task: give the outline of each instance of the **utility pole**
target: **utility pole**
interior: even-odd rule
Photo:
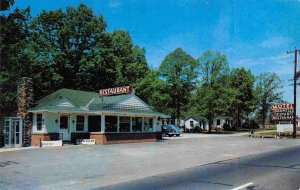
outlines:
[[[297,84],[297,80],[299,76],[298,72],[297,71],[297,59],[298,54],[300,51],[299,49],[295,48],[295,50],[289,51],[287,51],[288,55],[290,53],[294,53],[295,56],[294,61],[294,105],[293,110],[294,108],[293,117],[293,138],[296,138],[296,130],[297,132],[296,127],[297,127],[296,124],[296,96]]]

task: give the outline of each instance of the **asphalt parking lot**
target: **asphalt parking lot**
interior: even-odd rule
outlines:
[[[6,152],[0,153],[0,189],[91,189],[156,175],[204,165],[210,163],[247,156],[294,146],[300,146],[300,140],[284,139],[264,139],[222,135],[217,138],[214,136],[209,136],[204,138],[188,136],[168,138],[159,142],[109,145],[75,146],[68,146],[53,148],[30,149],[26,150]]]

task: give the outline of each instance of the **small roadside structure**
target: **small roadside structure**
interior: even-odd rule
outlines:
[[[175,119],[173,118],[169,115],[167,115],[163,114],[161,117],[161,125],[168,125],[170,124],[175,125],[179,124],[179,126],[177,126],[183,128],[184,126],[185,119],[182,116],[179,121],[178,123],[178,121],[175,117]]]
[[[187,120],[186,118],[184,122],[185,128],[185,129],[189,131],[190,130],[196,130],[194,129],[199,128],[203,130],[208,130],[208,119],[202,116],[189,116],[191,117],[187,117]]]
[[[232,117],[228,116],[218,116],[214,118],[213,121],[212,129],[220,129],[224,127],[226,125],[230,128],[232,128],[233,124],[233,120]]]
[[[37,101],[34,106],[28,110],[33,116],[33,120],[31,140],[33,146],[40,146],[40,141],[46,141],[59,140],[68,141],[72,143],[79,141],[88,141],[85,139],[95,139],[95,144],[125,143],[134,142],[156,141],[161,134],[160,119],[162,114],[156,111],[135,95],[134,91],[124,94],[119,94],[112,96],[104,96],[107,94],[114,91],[118,92],[122,90],[114,89],[103,90],[101,97],[98,93],[67,89],[60,89],[45,97]]]

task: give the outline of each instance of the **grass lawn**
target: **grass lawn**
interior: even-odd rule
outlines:
[[[253,137],[280,137],[292,138],[292,133],[286,132],[288,133],[280,133],[280,136],[279,133],[275,130],[271,130],[273,131],[255,131],[253,135]],[[297,137],[295,138],[300,139],[300,127],[297,127]]]

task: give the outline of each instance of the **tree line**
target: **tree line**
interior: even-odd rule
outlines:
[[[34,101],[60,88],[68,88],[82,90],[93,91],[104,88],[127,85],[133,85],[136,90],[138,96],[159,111],[170,115],[174,118],[192,115],[202,115],[209,119],[209,125],[211,130],[212,119],[218,115],[231,115],[234,119],[234,126],[239,127],[239,117],[255,113],[259,121],[264,124],[269,114],[270,105],[281,100],[281,92],[277,91],[281,88],[281,81],[275,73],[264,73],[256,76],[244,68],[238,68],[230,69],[226,55],[216,51],[207,51],[201,54],[198,58],[194,58],[179,47],[168,54],[157,69],[149,68],[145,56],[145,49],[133,44],[129,32],[122,30],[106,31],[107,25],[102,15],[95,16],[92,9],[81,3],[78,7],[67,7],[65,11],[61,9],[48,11],[43,10],[39,15],[33,17],[30,13],[30,8],[23,10],[16,9],[8,15],[2,14],[0,20],[0,108],[1,114],[7,114],[17,109],[16,97],[18,80],[23,77],[28,77],[32,78]]]

